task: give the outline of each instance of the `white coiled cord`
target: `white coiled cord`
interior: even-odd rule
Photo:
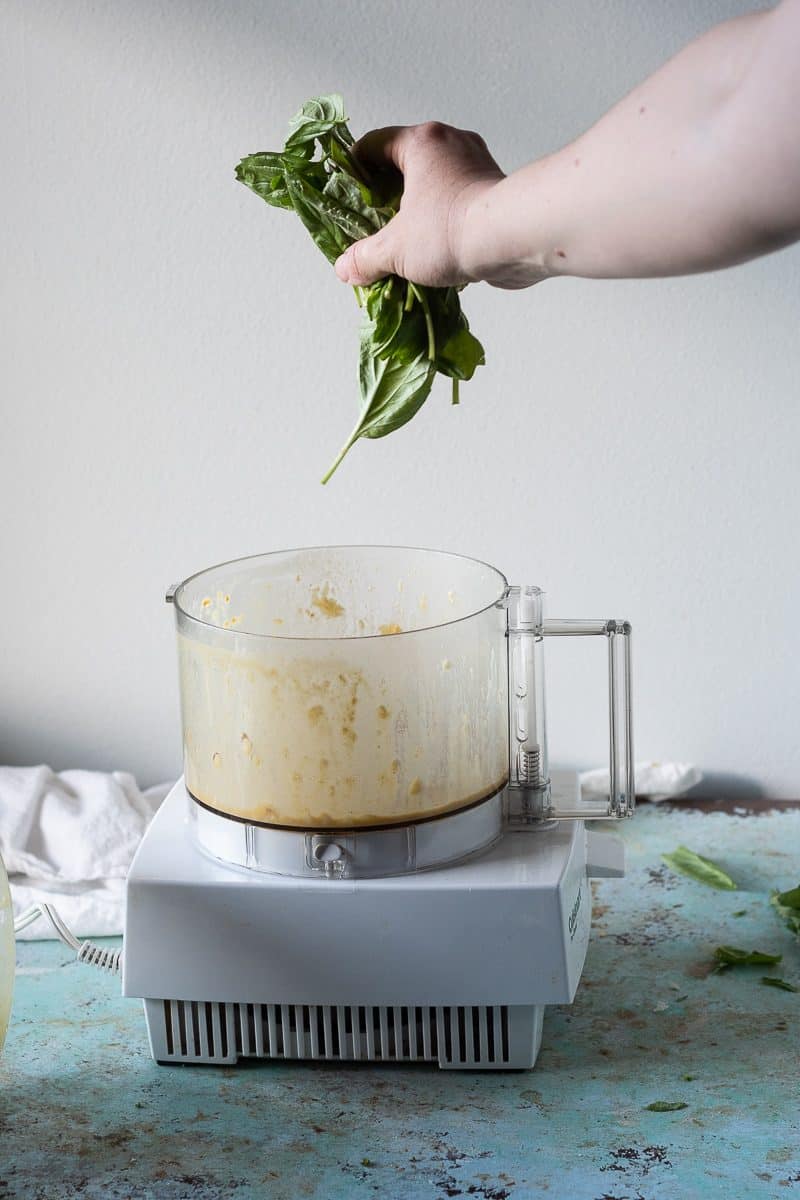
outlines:
[[[33,906],[22,913],[14,922],[15,933],[20,931],[41,917],[48,919],[59,938],[77,953],[77,960],[116,974],[121,972],[122,949],[108,950],[89,941],[79,942],[63,921],[53,906],[44,902]]]

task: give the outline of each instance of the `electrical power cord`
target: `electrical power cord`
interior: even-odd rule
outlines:
[[[100,968],[114,974],[122,973],[122,948],[112,951],[99,946],[89,941],[80,942],[67,927],[53,906],[44,902],[33,906],[22,913],[14,922],[14,933],[19,932],[41,917],[47,918],[60,940],[76,952],[78,961]]]

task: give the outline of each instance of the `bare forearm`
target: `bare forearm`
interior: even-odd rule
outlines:
[[[725,22],[691,43],[615,106],[585,134],[561,150],[506,177],[478,135],[435,123],[373,130],[355,148],[367,167],[392,167],[403,174],[404,191],[399,213],[382,231],[353,245],[336,264],[344,281],[361,286],[392,272],[433,287],[484,280],[501,287],[524,287],[553,275],[617,278],[682,274],[729,266],[800,239],[800,0],[783,0],[775,9]]]
[[[613,278],[682,274],[727,266],[788,243],[800,236],[800,1],[790,0],[775,10],[725,22],[686,47],[572,144],[480,191],[464,217],[465,266],[470,277],[486,277],[504,263],[508,286],[523,285],[534,277],[560,274]]]

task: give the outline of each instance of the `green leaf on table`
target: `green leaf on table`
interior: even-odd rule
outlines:
[[[800,988],[788,981],[777,977],[761,977],[761,984],[794,993],[800,993]]]
[[[777,894],[777,900],[780,905],[791,908],[796,910],[800,910],[800,884],[798,886],[785,892]]]
[[[367,287],[353,289],[365,315],[360,334],[359,375],[361,398],[359,422],[323,481],[327,481],[356,439],[383,437],[412,419],[428,396],[436,372],[451,379],[453,402],[458,403],[458,382],[469,380],[484,361],[484,349],[471,332],[460,305],[459,289],[425,287],[391,276]],[[348,127],[342,97],[335,92],[308,100],[291,120],[283,151],[262,152],[244,157],[236,168],[236,178],[274,207],[294,210],[329,263],[333,263],[352,243],[380,231],[397,213],[401,197],[394,183],[389,186],[385,171],[370,176],[351,152],[355,141]]]
[[[770,902],[789,930],[800,938],[800,886],[786,892],[780,893],[774,892],[770,898]]]
[[[679,1111],[688,1107],[688,1104],[684,1101],[673,1101],[657,1100],[645,1106],[645,1111],[660,1112],[670,1112]]]
[[[737,885],[732,878],[712,861],[681,845],[674,852],[667,854],[662,854],[662,859],[675,871],[690,877],[709,886],[722,890],[736,890]]]
[[[715,969],[719,972],[733,966],[772,965],[779,963],[782,959],[782,955],[758,950],[747,950],[731,946],[718,946],[714,952],[714,958],[717,965]]]

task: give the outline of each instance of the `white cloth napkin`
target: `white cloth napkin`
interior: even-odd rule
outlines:
[[[86,937],[120,934],[123,927],[125,878],[136,849],[149,822],[171,785],[165,784],[140,792],[133,775],[122,772],[105,773],[74,769],[57,773],[46,766],[26,768],[0,767],[0,851],[8,873],[15,916],[37,902],[51,901],[75,936]],[[34,939],[53,936],[49,923],[41,919],[16,936]]]
[[[635,794],[655,802],[676,797],[682,795],[701,781],[703,777],[702,772],[692,764],[669,762],[639,762],[634,765]],[[608,795],[609,787],[609,771],[607,767],[580,773],[581,791],[588,796],[597,795]]]

